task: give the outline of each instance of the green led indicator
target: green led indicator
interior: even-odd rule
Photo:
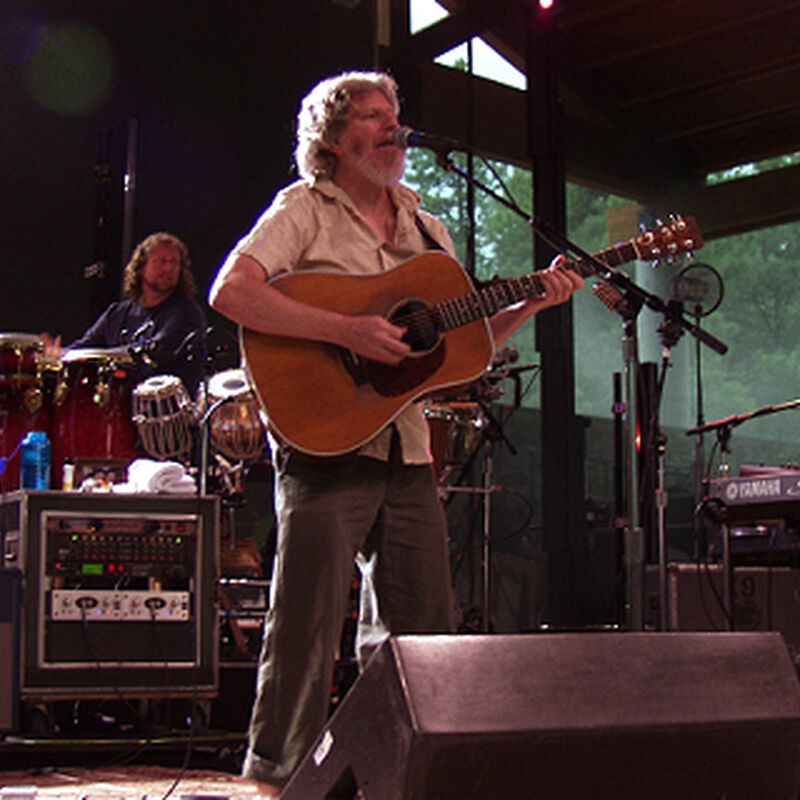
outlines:
[[[99,563],[83,563],[81,567],[81,574],[85,575],[98,576],[103,576],[103,565]]]

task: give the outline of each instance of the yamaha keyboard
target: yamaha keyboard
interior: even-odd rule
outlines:
[[[786,471],[711,480],[707,482],[706,499],[716,501],[716,508],[711,514],[719,516],[720,521],[727,524],[764,519],[773,519],[800,520],[800,471]]]
[[[727,526],[732,554],[737,562],[752,564],[797,564],[800,559],[800,471],[771,471],[763,473],[708,481],[705,486],[706,492],[704,507],[711,521],[709,541],[711,555],[722,553],[723,526]]]

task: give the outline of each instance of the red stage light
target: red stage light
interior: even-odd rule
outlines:
[[[554,4],[554,0],[539,0],[539,5],[540,9],[544,11],[548,11],[552,8]]]

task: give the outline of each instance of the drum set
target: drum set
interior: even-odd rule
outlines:
[[[209,447],[226,458],[242,463],[258,461],[266,446],[266,428],[245,371],[234,368],[212,375],[193,401],[179,377],[172,375],[155,375],[135,384],[135,360],[126,348],[80,348],[67,350],[59,359],[46,359],[39,336],[23,333],[0,333],[0,466],[0,489],[4,492],[20,488],[20,443],[29,430],[47,431],[52,447],[51,488],[61,489],[65,464],[76,465],[79,479],[83,470],[93,465],[124,469],[129,462],[143,456],[158,460],[190,460],[198,436],[208,435]]]

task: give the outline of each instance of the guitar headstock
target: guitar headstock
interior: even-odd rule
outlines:
[[[632,241],[639,260],[653,260],[667,258],[696,250],[702,247],[704,243],[703,238],[693,217],[683,217],[678,215],[672,217],[665,223],[659,222],[653,230],[642,233]]]

